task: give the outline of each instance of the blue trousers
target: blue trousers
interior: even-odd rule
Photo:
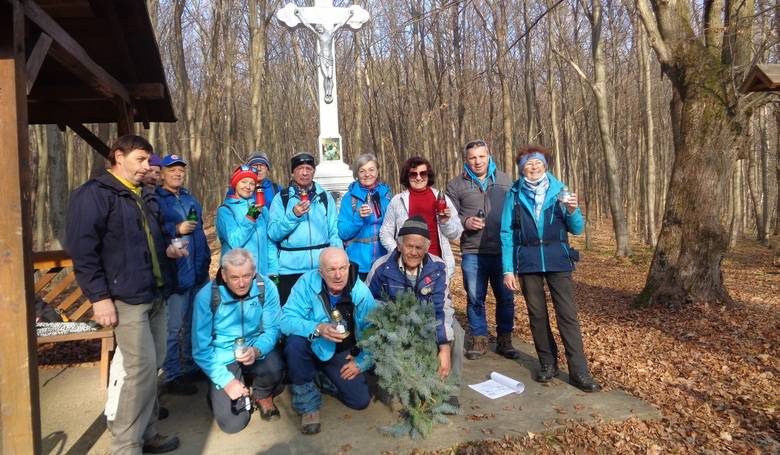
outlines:
[[[292,401],[292,406],[295,411],[302,414],[318,411],[321,406],[321,393],[315,382],[317,371],[322,371],[333,384],[337,390],[336,397],[347,407],[358,410],[366,408],[371,400],[366,376],[362,373],[351,380],[346,380],[340,377],[340,369],[348,362],[346,358],[349,351],[334,354],[332,358],[326,361],[321,360],[312,352],[311,343],[308,339],[298,336],[287,336],[285,350],[288,368],[288,375],[291,381]]]
[[[197,367],[193,361],[192,356],[191,335],[192,313],[194,296],[197,289],[193,287],[181,293],[172,294],[166,299],[168,315],[167,324],[167,354],[163,364],[164,374],[164,381],[167,382],[183,375],[197,370]]]
[[[488,281],[492,287],[496,302],[495,315],[498,333],[512,333],[514,326],[514,304],[513,293],[503,285],[503,275],[501,255],[490,255],[467,253],[462,255],[462,269],[465,289],[467,294],[467,314],[472,336],[488,336],[488,331],[486,317],[485,301],[487,294]]]

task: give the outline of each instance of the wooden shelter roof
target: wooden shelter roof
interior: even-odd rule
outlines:
[[[114,123],[124,115],[125,106],[129,122],[175,122],[176,120],[156,38],[144,0],[37,0],[22,2],[25,16],[25,42],[27,51],[28,97],[28,120],[30,124],[55,124]]]
[[[780,91],[780,64],[759,64],[752,67],[739,90],[744,93],[753,92]]]

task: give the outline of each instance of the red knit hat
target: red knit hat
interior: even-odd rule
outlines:
[[[258,176],[255,170],[249,166],[243,165],[236,168],[233,173],[230,179],[230,186],[235,189],[236,185],[242,180],[246,178],[251,178],[256,184]]]

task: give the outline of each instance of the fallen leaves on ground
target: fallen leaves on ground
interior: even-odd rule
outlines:
[[[586,251],[579,245],[583,258],[574,274],[576,298],[586,351],[594,376],[608,389],[621,389],[659,408],[663,419],[646,422],[633,418],[623,422],[576,423],[560,431],[494,441],[478,441],[459,446],[456,451],[463,454],[508,453],[602,453],[649,454],[694,452],[701,453],[780,453],[780,362],[778,355],[780,340],[780,270],[772,264],[773,252],[754,242],[744,241],[724,260],[724,278],[735,305],[728,308],[717,305],[698,304],[676,311],[657,307],[637,309],[631,307],[632,300],[642,289],[653,252],[635,245],[636,256],[629,260],[613,257],[614,245],[609,235],[595,232],[592,249]],[[515,335],[532,344],[526,309],[522,296],[516,298]],[[452,287],[460,322],[466,327],[464,291],[457,276]],[[495,330],[492,300],[488,310],[491,328]],[[563,350],[553,316],[551,321],[558,346]],[[558,362],[566,364],[562,351]]]

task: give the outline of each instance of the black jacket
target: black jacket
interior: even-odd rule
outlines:
[[[165,254],[165,249],[170,243],[170,238],[164,238],[161,228],[162,218],[156,194],[145,187],[142,193],[143,205],[150,230],[153,237],[162,275],[165,285],[163,289],[158,289],[154,275],[147,240],[135,195],[110,173],[106,172],[73,191],[70,199],[66,231],[66,248],[74,263],[74,269],[78,283],[87,298],[93,302],[107,298],[118,299],[130,304],[147,303],[161,294],[168,296],[176,286],[172,263]]]

